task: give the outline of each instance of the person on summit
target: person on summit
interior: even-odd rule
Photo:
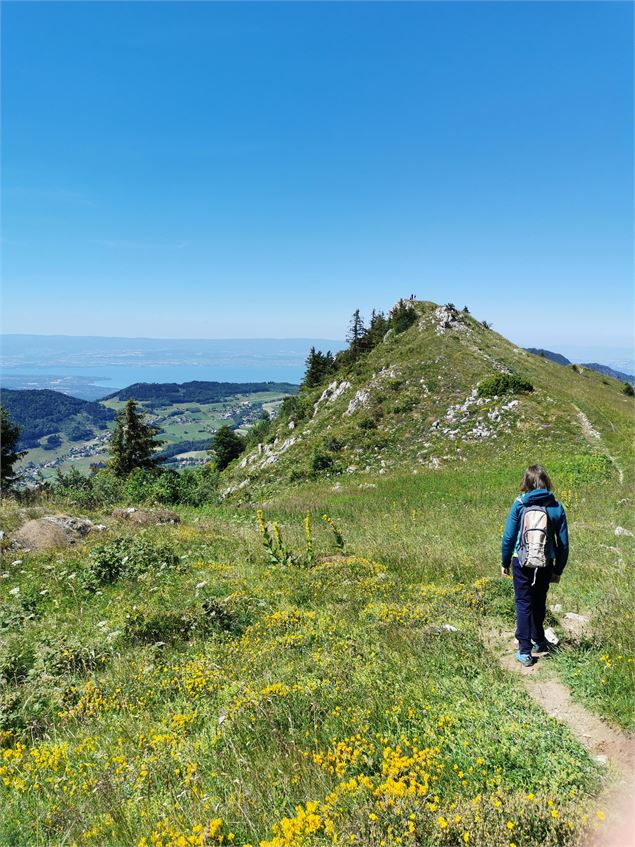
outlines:
[[[545,469],[539,465],[531,465],[525,472],[520,486],[521,494],[514,502],[509,513],[502,537],[501,575],[510,575],[510,565],[512,570],[516,612],[516,636],[519,646],[515,657],[525,668],[533,665],[532,650],[543,653],[547,648],[543,626],[546,607],[546,599],[550,583],[558,583],[568,559],[569,549],[568,529],[565,510],[553,495],[551,481]]]

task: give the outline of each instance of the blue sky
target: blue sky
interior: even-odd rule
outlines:
[[[567,344],[630,345],[633,319],[632,190],[633,6],[629,3],[65,3],[2,3],[3,331],[10,332],[170,337],[341,337],[353,309],[387,308],[402,295],[464,305],[517,342],[560,349]]]

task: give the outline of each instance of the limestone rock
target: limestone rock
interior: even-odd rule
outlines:
[[[112,516],[130,523],[142,526],[155,525],[176,524],[180,523],[180,517],[175,513],[165,509],[147,510],[130,507],[128,508],[117,508],[112,512]]]
[[[36,551],[52,548],[65,548],[81,542],[88,533],[97,529],[89,519],[73,517],[62,515],[49,515],[27,521],[13,536],[11,545],[14,549]]]

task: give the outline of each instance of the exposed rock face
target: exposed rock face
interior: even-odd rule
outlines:
[[[330,403],[334,401],[346,391],[351,385],[350,381],[344,380],[338,384],[337,379],[328,385],[314,405],[313,418],[315,416],[321,404],[325,403]]]
[[[105,529],[102,525],[97,526],[86,518],[78,518],[61,515],[50,515],[30,520],[17,530],[13,536],[11,545],[14,549],[36,551],[52,548],[65,548],[81,542],[88,533]]]
[[[180,517],[175,513],[166,509],[147,510],[131,507],[115,509],[112,513],[113,517],[135,524],[143,526],[154,525],[176,524],[180,523]]]
[[[464,332],[470,331],[468,327],[461,319],[457,310],[448,305],[446,306],[440,306],[433,312],[433,318],[436,324],[435,332],[438,336],[444,334],[446,330],[458,330]]]
[[[343,416],[349,416],[355,413],[359,409],[367,406],[370,399],[370,392],[365,389],[359,389],[351,400]]]

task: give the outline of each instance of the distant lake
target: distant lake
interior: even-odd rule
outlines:
[[[273,365],[270,361],[261,364],[237,365],[189,365],[140,367],[118,366],[67,367],[61,366],[30,368],[26,374],[23,368],[3,368],[1,382],[4,388],[52,388],[83,397],[88,393],[91,398],[100,397],[137,382],[180,383],[192,381],[247,382],[269,381],[299,383],[302,379],[305,370],[304,365]],[[71,386],[77,386],[77,392],[68,391]]]
[[[345,346],[341,341],[318,339],[168,340],[43,336],[18,336],[4,335],[2,339],[2,371],[0,383],[4,388],[21,389],[53,389],[85,399],[96,399],[137,382],[181,383],[195,380],[227,382],[301,382],[305,369],[305,359],[311,347],[335,352]]]

